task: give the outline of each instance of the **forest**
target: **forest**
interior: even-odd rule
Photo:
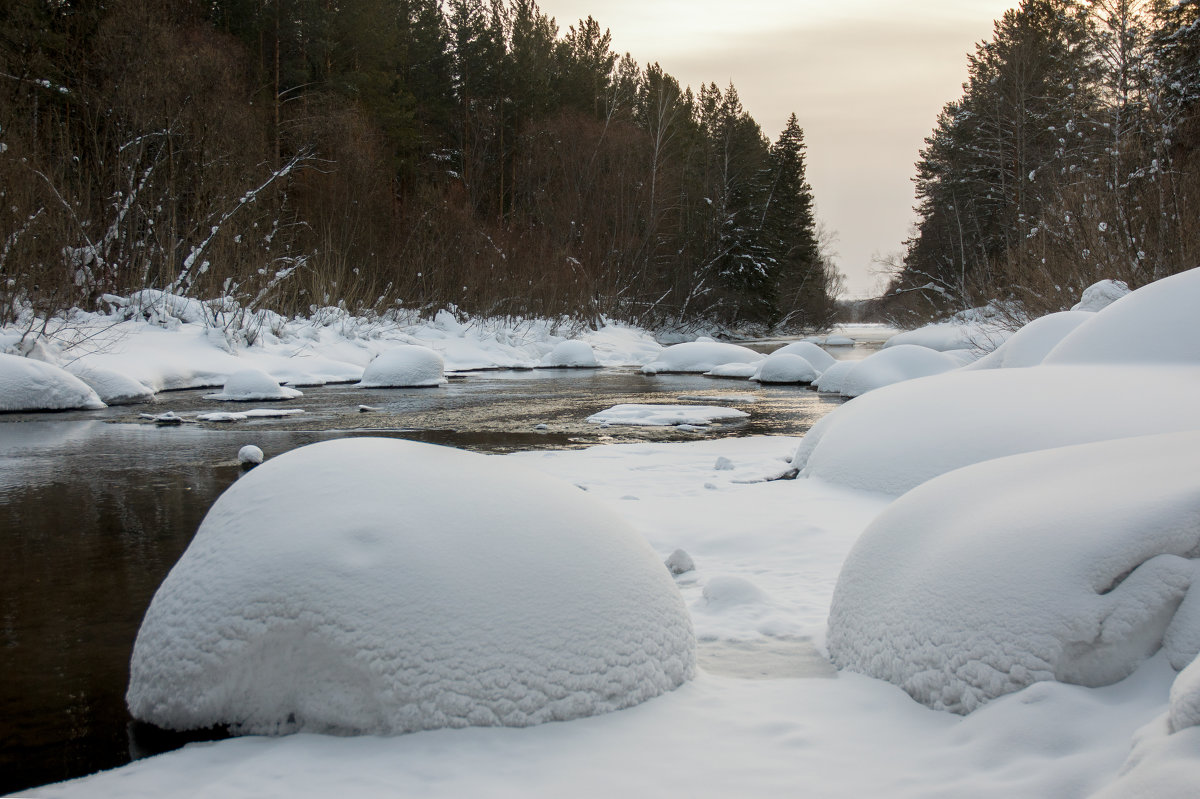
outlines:
[[[915,178],[918,222],[892,269],[890,286],[873,310],[906,325],[999,299],[998,307],[1024,319],[1070,307],[1089,283],[1106,278],[1124,280],[1132,289],[1198,265],[1200,230],[1195,223],[1200,204],[1200,5],[1194,0],[1024,0],[995,23],[993,36],[970,55],[962,98],[946,104],[920,155]]]
[[[660,67],[614,53],[610,33],[591,17],[562,28],[530,0],[5,0],[0,18],[0,325],[29,307],[43,314],[86,308],[146,287],[295,315],[330,305],[369,315],[400,308],[488,317],[611,318],[651,327],[708,323],[781,329],[818,328],[832,319],[839,275],[818,241],[803,130],[795,114],[772,142],[742,106],[735,86],[683,87]]]

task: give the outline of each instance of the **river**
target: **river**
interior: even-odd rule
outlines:
[[[0,415],[0,621],[0,794],[124,765],[140,751],[123,701],[132,644],[152,594],[185,548],[212,501],[241,474],[235,455],[242,444],[257,444],[269,457],[315,441],[349,435],[389,435],[495,453],[643,441],[685,441],[714,436],[801,435],[841,401],[798,386],[762,387],[744,380],[714,380],[695,375],[643,376],[633,369],[472,372],[436,389],[364,390],[339,385],[305,389],[305,396],[282,406],[306,411],[286,418],[159,427],[140,415],[173,411],[186,417],[202,411],[243,410],[202,398],[213,389],[164,393],[152,404],[86,412]],[[648,427],[602,427],[586,422],[587,416],[618,403],[674,403],[702,397],[707,404],[727,404],[750,412],[749,419],[713,425],[704,432]]]

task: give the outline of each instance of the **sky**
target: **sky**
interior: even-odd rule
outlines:
[[[813,187],[819,220],[834,233],[838,266],[847,277],[844,297],[880,294],[884,281],[875,260],[899,254],[915,220],[912,178],[920,150],[944,104],[961,96],[969,51],[992,34],[992,24],[1016,0],[924,0],[907,4],[891,0],[582,0],[538,0],[543,12],[555,18],[562,33],[589,14],[612,33],[614,51],[630,54],[643,65],[655,61],[684,85],[735,85],[743,105],[771,140],[777,138],[791,112],[796,112],[808,144],[808,178]]]

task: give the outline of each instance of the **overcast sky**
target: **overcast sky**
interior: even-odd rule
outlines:
[[[837,0],[538,0],[543,12],[555,18],[561,31],[589,14],[613,34],[613,50],[629,53],[643,65],[656,61],[683,85],[734,84],[747,111],[759,122],[768,138],[775,140],[793,110],[805,131],[808,148],[808,176],[814,190],[819,218],[837,234],[838,264],[848,278],[847,295],[876,294],[880,283],[872,258],[900,252],[912,222],[914,164],[943,104],[960,96],[968,52],[992,34],[992,23],[1016,0]]]

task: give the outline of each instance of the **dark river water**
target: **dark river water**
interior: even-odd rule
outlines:
[[[389,435],[489,452],[586,446],[637,441],[683,441],[715,436],[800,435],[841,401],[800,387],[762,387],[744,380],[717,380],[691,375],[644,376],[631,369],[475,372],[436,389],[362,390],[345,385],[305,389],[305,396],[277,407],[302,408],[306,413],[286,418],[159,427],[139,416],[171,410],[186,417],[200,412],[245,410],[247,406],[203,400],[212,389],[162,394],[156,403],[84,413],[0,414],[0,795],[121,765],[140,752],[145,741],[132,733],[124,699],[132,642],[154,591],[188,544],[209,505],[241,474],[235,455],[243,444],[257,444],[269,457],[318,440],[349,435]],[[697,397],[749,411],[751,418],[697,432],[647,427],[601,427],[586,422],[587,416],[619,403],[678,403]]]

